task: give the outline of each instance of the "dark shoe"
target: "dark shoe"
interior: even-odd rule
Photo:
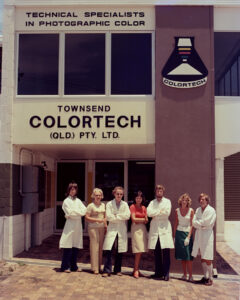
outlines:
[[[197,283],[201,284],[205,284],[206,282],[207,280],[208,282],[208,279],[204,277],[202,277],[201,280],[195,281]]]
[[[154,274],[150,276],[150,278],[155,279],[162,279],[163,276],[159,274],[154,273]]]
[[[211,279],[207,279],[205,282],[205,285],[209,286],[213,285],[213,281]]]

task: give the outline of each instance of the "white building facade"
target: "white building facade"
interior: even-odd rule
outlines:
[[[219,241],[229,238],[228,232],[239,226],[238,185],[240,174],[238,167],[240,147],[239,120],[240,104],[240,1],[194,1],[194,5],[188,1],[160,1],[96,1],[38,1],[6,0],[4,6],[3,30],[2,85],[0,104],[0,228],[2,233],[0,243],[0,258],[9,258],[32,246],[41,244],[43,239],[63,229],[64,217],[61,208],[67,184],[73,180],[79,184],[79,196],[86,205],[91,201],[90,196],[95,185],[103,189],[106,201],[112,200],[111,190],[117,185],[125,186],[124,199],[131,203],[135,191],[142,190],[149,202],[154,196],[155,182],[166,185],[166,193],[172,201],[174,211],[179,196],[187,191],[192,196],[194,209],[198,206],[197,196],[202,192],[208,193],[217,212],[216,236]]]

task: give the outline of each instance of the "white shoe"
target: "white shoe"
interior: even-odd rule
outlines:
[[[183,280],[187,280],[187,278],[184,274],[181,278]]]
[[[188,278],[189,283],[190,282],[194,282],[194,280],[192,276]]]

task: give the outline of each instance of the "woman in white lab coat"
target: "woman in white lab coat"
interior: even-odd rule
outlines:
[[[115,198],[111,201],[107,203],[106,208],[106,218],[109,223],[107,228],[107,232],[105,238],[103,246],[103,250],[106,250],[106,259],[103,271],[103,277],[110,276],[112,271],[112,262],[111,260],[114,244],[116,244],[116,252],[114,268],[114,274],[121,276],[122,253],[127,251],[128,238],[127,233],[127,221],[130,217],[130,211],[127,203],[122,200],[123,195],[124,191],[122,187],[116,186],[113,191],[113,194]]]
[[[214,208],[210,206],[210,198],[207,194],[201,193],[199,199],[200,207],[196,211],[192,223],[196,230],[192,253],[192,256],[196,257],[200,253],[201,257],[201,261],[204,274],[204,277],[199,281],[209,286],[213,284],[213,264],[212,264],[214,253],[214,235],[213,228],[215,223],[216,217],[216,213]]]
[[[81,271],[77,265],[77,257],[79,249],[83,248],[82,222],[82,216],[84,216],[86,212],[86,208],[80,199],[76,197],[78,189],[77,183],[70,183],[67,189],[67,193],[68,197],[64,201],[62,206],[63,212],[64,210],[66,220],[65,224],[60,240],[59,247],[63,249],[63,254],[61,268],[62,272],[70,273],[72,271]]]
[[[165,281],[169,281],[170,258],[170,249],[175,247],[174,246],[172,235],[172,229],[171,224],[168,218],[171,212],[171,201],[163,196],[165,189],[163,185],[156,185],[155,191],[156,199],[152,200],[147,208],[147,215],[152,218],[150,225],[150,228],[148,240],[148,249],[154,249],[155,261],[155,273],[151,278],[162,278],[162,276]]]

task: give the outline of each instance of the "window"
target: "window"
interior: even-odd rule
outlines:
[[[215,60],[215,96],[240,96],[240,32],[216,32],[214,36]]]
[[[66,34],[65,37],[65,93],[66,95],[101,94],[105,94],[105,34]]]
[[[84,203],[85,199],[85,162],[59,162],[57,165],[57,186],[56,209],[56,230],[63,229],[66,220],[65,215],[62,209],[62,204],[66,196],[67,187],[70,182],[76,182],[78,185],[78,196]],[[84,227],[84,216],[82,219],[83,229]]]
[[[58,95],[58,70],[59,36],[56,34],[20,34],[19,39],[19,54],[18,77],[18,95]]]
[[[18,84],[18,95],[104,95],[108,96],[115,95],[152,95],[152,33],[111,33],[66,33],[54,34],[19,34]]]
[[[152,52],[151,47],[151,34],[135,34],[130,34],[112,34],[112,51],[111,55],[112,59],[111,64],[111,94],[115,95],[120,94],[152,94],[152,77],[151,56]]]

